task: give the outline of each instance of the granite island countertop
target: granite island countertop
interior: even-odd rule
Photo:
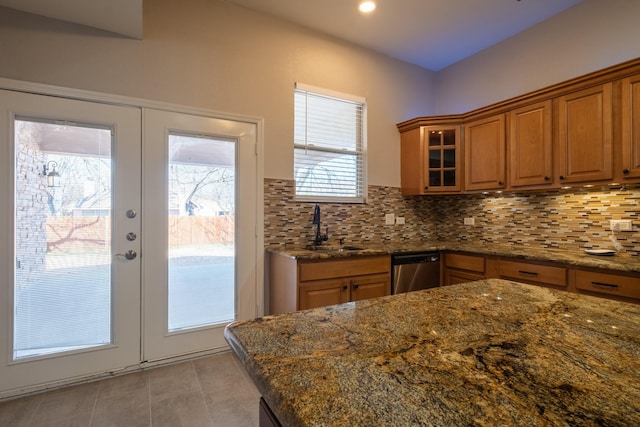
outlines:
[[[490,279],[297,312],[232,323],[225,331],[225,336],[274,413],[284,426],[456,426],[460,425],[493,426],[601,425],[620,426],[640,425],[640,306],[495,279]]]
[[[325,253],[309,250],[303,247],[265,248],[269,252],[296,259],[322,259],[387,254],[391,255],[416,252],[439,251],[456,251],[482,255],[490,255],[519,258],[524,260],[559,262],[570,265],[640,273],[640,258],[626,253],[620,253],[613,256],[597,256],[586,254],[583,249],[565,250],[501,244],[497,243],[458,241],[440,242],[415,242],[393,243],[382,245],[367,243],[358,244],[363,250]]]

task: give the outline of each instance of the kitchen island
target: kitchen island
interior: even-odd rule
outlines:
[[[640,425],[640,306],[496,279],[492,279],[402,294],[234,323],[227,327],[225,335],[273,413],[283,426],[308,426],[523,425]]]

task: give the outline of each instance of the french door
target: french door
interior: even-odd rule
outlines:
[[[0,128],[2,135],[0,162],[0,186],[4,201],[0,204],[1,280],[2,326],[0,333],[2,352],[2,391],[27,389],[35,384],[48,383],[118,369],[136,364],[139,358],[140,272],[139,239],[126,239],[129,234],[140,235],[140,216],[128,213],[139,213],[141,184],[139,169],[141,160],[140,137],[141,113],[139,109],[122,107],[0,90]]]
[[[0,90],[0,317],[0,397],[136,367],[143,363],[224,347],[223,328],[230,321],[257,316],[258,256],[256,235],[258,215],[256,124],[136,106],[125,106]]]
[[[223,331],[227,323],[235,319],[248,319],[256,316],[257,249],[256,242],[258,204],[255,124],[152,109],[144,111],[144,185],[145,189],[143,232],[144,236],[143,261],[144,307],[143,360],[150,361],[225,346]]]

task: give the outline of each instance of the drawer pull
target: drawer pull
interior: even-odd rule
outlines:
[[[358,289],[359,288],[359,284],[358,283],[354,283],[353,286],[354,289]]]
[[[533,272],[521,270],[519,270],[517,271],[521,274],[527,275],[536,276],[539,274],[537,272]]]
[[[601,282],[592,281],[591,283],[596,286],[598,286],[610,288],[617,288],[620,286],[616,284],[612,284]]]

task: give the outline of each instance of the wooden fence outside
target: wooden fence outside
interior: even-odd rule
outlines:
[[[72,251],[95,250],[104,248],[111,236],[111,216],[89,216],[75,217],[71,216],[65,217],[61,216],[47,218],[47,251]],[[234,216],[170,216],[169,221],[169,229],[170,243],[171,247],[210,244],[230,244],[234,242]]]

